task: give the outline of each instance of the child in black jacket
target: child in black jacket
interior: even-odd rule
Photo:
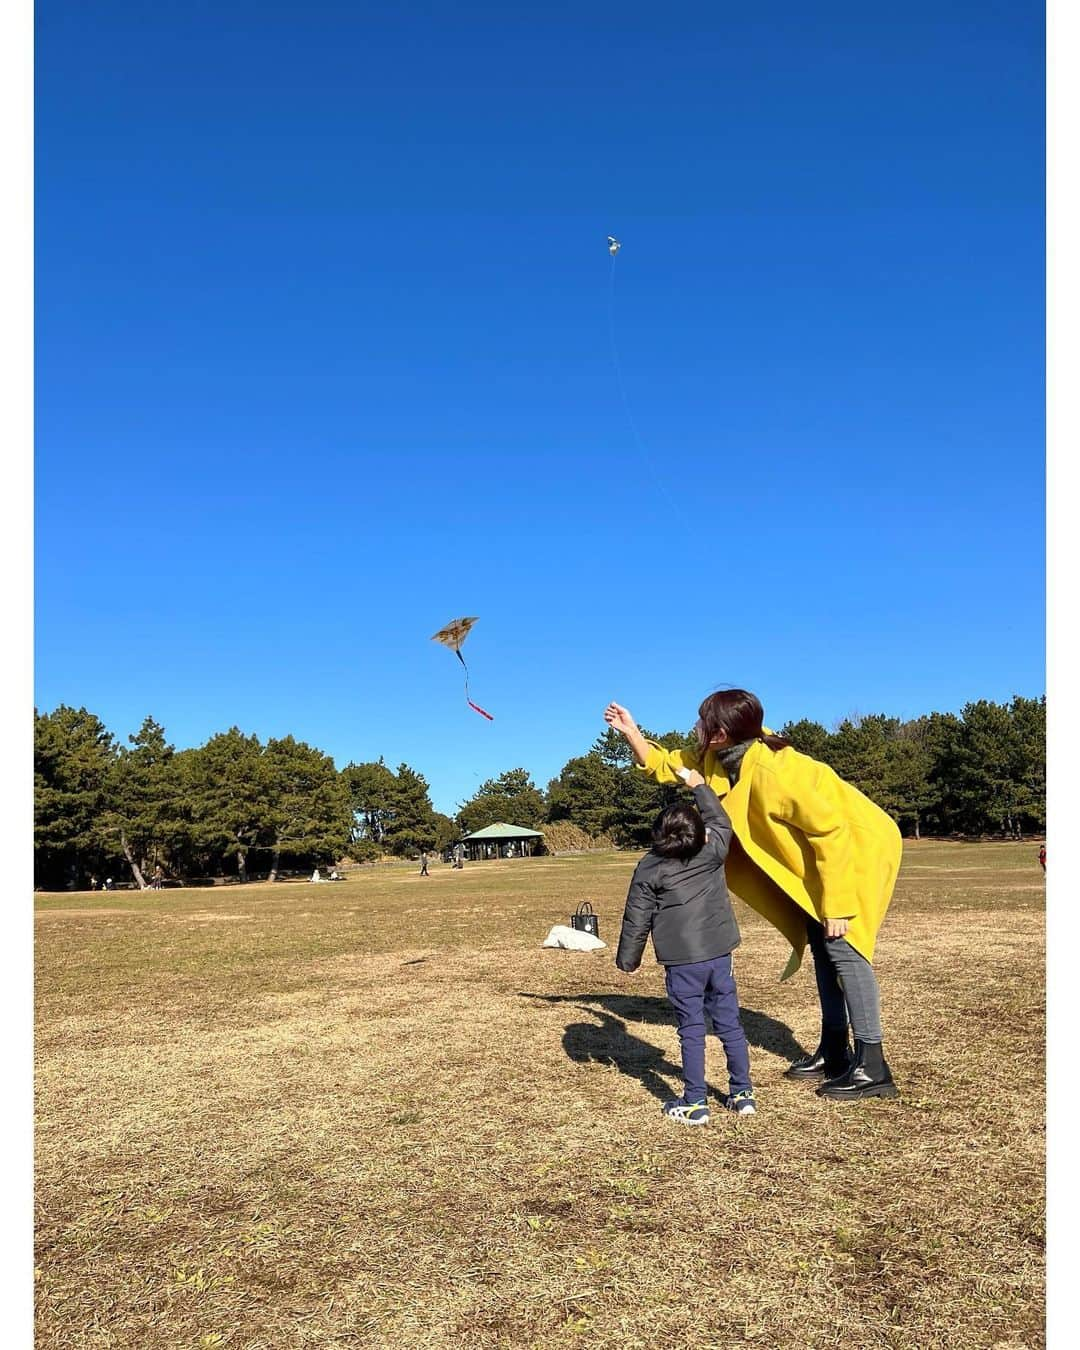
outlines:
[[[693,791],[697,807],[679,802],[664,809],[653,824],[653,848],[637,866],[629,889],[616,958],[617,968],[629,973],[637,970],[650,933],[657,960],[665,966],[667,993],[675,1012],[682,1051],[684,1097],[663,1103],[664,1116],[686,1125],[705,1125],[709,1120],[705,1079],[705,1012],[723,1044],[729,1073],[729,1091],[724,1105],[741,1115],[755,1115],[756,1107],[749,1072],[749,1057],[732,969],[732,952],[741,940],[726,885],[724,867],[732,832],[731,823],[715,794],[700,774],[685,768],[679,774]]]

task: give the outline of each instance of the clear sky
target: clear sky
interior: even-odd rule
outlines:
[[[1043,691],[1043,11],[1033,0],[867,3],[514,4],[40,2],[37,23],[37,701],[86,705],[124,736],[151,713],[181,747],[235,724],[264,736],[293,733],[336,757],[413,763],[449,812],[487,776],[524,764],[542,785],[600,732],[602,707],[616,697],[654,728],[690,725],[700,698],[721,683],[756,689],[771,723],[879,711],[903,716]],[[465,707],[458,663],[428,636],[458,614],[481,616],[468,644],[474,698],[496,715],[489,724]],[[606,235],[622,239],[612,288]],[[629,412],[612,362],[612,317]]]

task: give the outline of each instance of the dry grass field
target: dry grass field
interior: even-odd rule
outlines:
[[[679,1091],[677,1036],[650,953],[637,977],[618,974],[611,949],[594,955],[540,950],[543,935],[585,897],[601,912],[601,936],[613,944],[634,856],[615,854],[491,863],[419,877],[412,868],[370,869],[342,884],[37,897],[37,1345],[55,1350],[220,1346],[238,1350],[303,1347],[670,1347],[1025,1347],[1043,1346],[1043,878],[1030,845],[911,845],[878,951],[889,1059],[903,1095],[899,1102],[828,1104],[781,1072],[818,1031],[811,969],[779,986],[785,943],[740,904],[744,943],[735,961],[761,1114],[743,1122],[715,1110],[710,1128],[690,1131],[662,1120],[659,1100]],[[710,1038],[710,1072],[723,1060]]]

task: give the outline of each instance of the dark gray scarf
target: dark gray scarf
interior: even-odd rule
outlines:
[[[741,764],[746,753],[758,738],[752,738],[716,751],[717,758],[724,770],[732,786],[738,781]]]

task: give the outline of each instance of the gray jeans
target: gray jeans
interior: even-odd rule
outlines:
[[[807,931],[814,962],[816,979],[822,1011],[823,1030],[846,1030],[849,1020],[855,1039],[870,1043],[880,1043],[883,1039],[880,1015],[880,998],[877,980],[871,964],[843,938],[826,939],[821,922],[807,918]]]

